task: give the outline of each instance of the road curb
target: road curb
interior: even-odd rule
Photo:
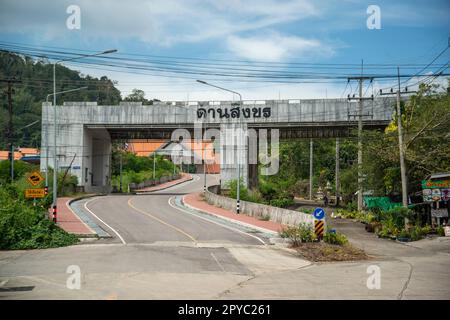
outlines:
[[[200,213],[205,214],[219,218],[229,222],[237,224],[241,226],[255,230],[269,235],[278,236],[278,233],[274,231],[264,228],[253,225],[248,223],[242,222],[238,220],[233,219],[216,214],[206,211],[201,210],[193,206],[186,203],[184,199],[185,195],[181,198],[181,204],[185,207]]]
[[[68,201],[68,205],[69,209],[73,212],[82,223],[88,226],[88,228],[92,230],[95,233],[90,235],[82,234],[83,235],[75,234],[75,235],[80,238],[87,239],[91,238],[92,239],[104,239],[113,238],[110,234],[91,219],[90,219],[88,215],[85,214],[85,215],[93,225],[102,230],[105,234],[106,235],[101,235],[91,226],[83,220],[80,216],[72,207],[72,203],[83,200],[96,197],[107,196],[107,194],[91,194],[89,195],[81,196],[70,200]]]
[[[277,241],[273,241],[272,239],[282,239],[277,232],[267,229],[260,227],[255,226],[247,223],[232,219],[211,213],[206,211],[200,210],[188,204],[184,200],[184,195],[183,197],[179,197],[180,203],[183,207],[194,211],[200,214],[203,214],[218,218],[231,223],[234,224],[263,233],[267,236],[274,236],[272,237],[268,237],[269,243],[265,245],[273,246],[273,250],[274,249],[283,251],[291,255],[297,256],[298,254],[296,250],[291,248],[287,246],[288,244],[283,240],[281,243]],[[307,266],[315,264],[311,261],[303,259],[309,263]]]

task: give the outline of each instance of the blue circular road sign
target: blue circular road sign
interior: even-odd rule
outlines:
[[[320,208],[316,208],[313,213],[314,218],[318,220],[322,220],[325,216],[325,213],[324,209]]]

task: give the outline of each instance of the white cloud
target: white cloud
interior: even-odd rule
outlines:
[[[295,57],[296,58],[309,57],[313,55],[325,56],[329,56],[334,53],[333,49],[329,46],[322,43],[318,40],[312,39],[307,39],[295,36],[285,36],[273,33],[269,35],[253,37],[246,37],[232,36],[228,37],[227,42],[228,48],[235,55],[253,61],[267,61],[276,62]]]
[[[233,0],[212,0],[208,1],[194,0],[183,1],[169,0],[155,0],[151,1],[135,0],[129,0],[125,3],[118,1],[99,0],[95,1],[81,0],[66,0],[57,2],[48,0],[33,1],[15,0],[2,0],[2,9],[0,13],[0,29],[4,32],[46,34],[49,39],[59,39],[73,34],[68,31],[65,24],[67,17],[66,8],[72,4],[77,4],[81,10],[81,30],[77,33],[84,38],[89,38],[93,40],[103,37],[111,37],[115,39],[120,39],[133,37],[149,44],[162,46],[170,46],[179,43],[192,43],[226,36],[245,31],[251,31],[299,20],[319,14],[311,0],[288,0],[284,1],[264,0],[239,1]]]

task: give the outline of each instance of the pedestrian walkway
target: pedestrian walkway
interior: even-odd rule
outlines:
[[[192,176],[190,174],[182,173],[181,172],[182,177],[179,179],[174,180],[158,185],[137,190],[135,191],[139,193],[142,192],[152,192],[161,190],[166,189],[175,185],[180,184],[184,182],[192,180]]]
[[[91,236],[95,236],[96,232],[93,230],[78,217],[73,211],[70,207],[69,203],[74,198],[67,197],[57,198],[58,209],[57,214],[57,225],[67,232],[70,233],[86,237]]]
[[[268,230],[272,232],[278,232],[283,229],[283,225],[277,222],[260,220],[256,218],[242,214],[237,214],[234,212],[212,205],[208,204],[202,197],[202,193],[191,193],[183,197],[183,201],[185,205],[193,209],[230,220],[233,220],[238,223],[242,223],[248,225]]]

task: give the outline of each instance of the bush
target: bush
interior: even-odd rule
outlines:
[[[270,202],[270,201],[276,197],[277,191],[275,186],[273,183],[265,181],[261,179],[259,182],[259,186],[258,187],[261,194],[264,199]]]
[[[250,190],[249,192],[248,190],[248,194],[247,197],[243,200],[251,202],[258,203],[266,204],[266,202],[263,198],[260,192],[256,191],[254,191]]]
[[[397,207],[381,214],[381,219],[384,220],[390,220],[394,224],[396,228],[400,229],[404,228],[404,224],[405,218],[412,219],[412,210],[402,207]]]
[[[358,208],[356,203],[352,202],[349,202],[346,206],[346,210],[352,212],[357,211],[357,207]]]
[[[343,209],[338,209],[337,212],[337,214],[344,218],[349,219],[355,219],[357,217],[358,213],[357,211],[351,211]]]
[[[376,221],[376,219],[374,215],[370,213],[362,213],[360,217],[360,221],[365,223],[368,224],[369,224]]]
[[[405,229],[403,229],[398,233],[397,238],[400,239],[410,239],[411,237],[410,233]]]
[[[285,208],[294,204],[295,203],[293,199],[287,198],[281,198],[279,199],[274,199],[270,201],[270,205],[273,206],[283,208]]]
[[[39,204],[35,207],[31,206],[31,201],[23,199],[20,190],[10,185],[0,188],[0,249],[31,249],[57,247],[75,244],[78,240],[76,236],[67,233],[52,222],[46,218],[46,206]]]
[[[432,231],[432,229],[430,225],[425,225],[427,226],[422,227],[422,233],[423,235],[427,235],[431,233]]]
[[[421,239],[429,233],[431,232],[431,227],[428,225],[423,227],[417,226],[412,227],[408,229],[402,229],[398,232],[397,237],[398,238],[403,238],[408,239],[412,241],[416,241]]]
[[[297,246],[301,243],[309,242],[313,242],[316,238],[313,228],[310,224],[302,223],[301,223],[296,227],[287,227],[283,229],[280,233],[281,238],[288,238],[291,242],[293,246]]]
[[[442,237],[445,236],[445,232],[444,227],[440,226],[438,227],[437,227],[436,231],[438,235]]]
[[[26,173],[31,172],[34,166],[26,162],[19,160],[15,160],[14,163],[14,177],[16,180],[20,178],[26,174]],[[5,183],[10,182],[10,178],[11,176],[10,171],[11,165],[10,161],[0,161],[0,183]]]
[[[378,233],[378,235],[382,237],[397,236],[399,233],[403,228],[402,227],[398,228],[393,218],[389,217],[390,218],[381,221],[381,229]]]
[[[153,156],[147,157],[138,156],[129,152],[122,152],[123,159],[122,182],[122,189],[126,192],[128,185],[132,183],[138,184],[147,180],[153,180]],[[179,169],[175,165],[175,164],[160,155],[156,155],[155,178],[158,179],[164,176],[171,176],[174,172],[179,174]],[[119,160],[121,151],[113,150],[112,179],[112,185],[118,189],[120,185],[120,179]]]
[[[348,239],[347,238],[344,234],[331,232],[326,232],[323,239],[326,243],[338,245],[344,245],[348,243]]]
[[[227,185],[230,190],[229,191],[229,197],[234,198],[234,200],[237,196],[237,179],[233,179],[235,180],[230,180]],[[243,180],[241,177],[240,184],[240,200],[245,200],[249,199],[248,189],[245,186],[243,182]]]
[[[420,226],[415,226],[409,230],[410,235],[410,239],[413,241],[416,241],[422,239],[424,235],[423,230]]]
[[[297,210],[306,214],[312,214],[314,211],[314,209],[312,208],[300,208]]]

